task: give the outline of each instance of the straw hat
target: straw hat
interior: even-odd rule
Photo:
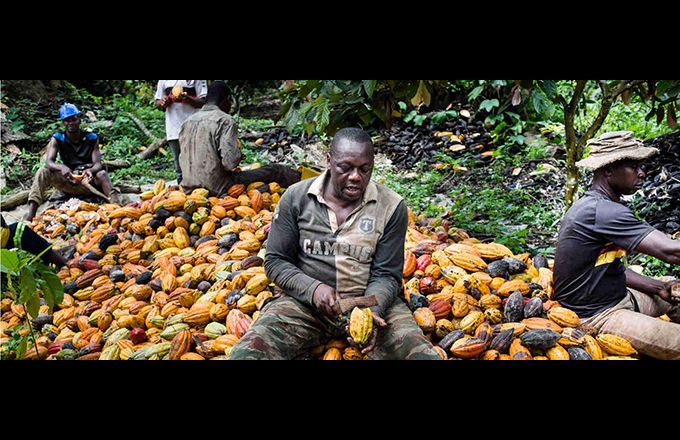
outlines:
[[[580,161],[576,162],[577,166],[589,169],[594,170],[623,159],[643,160],[652,156],[659,152],[658,148],[649,147],[645,147],[641,140],[633,138],[633,132],[629,131],[617,131],[606,133],[587,142],[590,152],[589,156]]]

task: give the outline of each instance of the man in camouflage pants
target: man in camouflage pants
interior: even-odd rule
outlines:
[[[382,185],[370,182],[374,160],[373,144],[368,134],[361,129],[347,128],[338,132],[333,140],[328,158],[328,170],[318,177],[295,184],[286,191],[277,207],[269,236],[265,264],[266,275],[286,293],[265,305],[260,316],[246,334],[232,349],[229,359],[296,359],[332,338],[347,337],[347,316],[340,314],[339,299],[360,296],[375,296],[379,304],[371,308],[373,315],[373,332],[360,352],[371,359],[439,359],[437,352],[418,327],[403,299],[401,286],[405,237],[408,220],[406,205],[400,196]]]

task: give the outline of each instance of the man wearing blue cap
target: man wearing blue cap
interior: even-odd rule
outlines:
[[[44,200],[48,189],[54,187],[66,194],[73,195],[92,195],[91,191],[80,183],[82,181],[91,182],[102,189],[102,193],[114,203],[117,203],[117,195],[109,178],[101,163],[101,152],[99,148],[99,140],[97,134],[80,131],[80,112],[74,104],[66,103],[61,106],[59,113],[60,118],[64,125],[65,131],[54,134],[47,147],[46,165],[39,170],[34,179],[29,196],[29,212],[26,217],[27,221],[31,221],[36,214],[38,207]],[[56,162],[57,154],[61,157],[61,163]]]

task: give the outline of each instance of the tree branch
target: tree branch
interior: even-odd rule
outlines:
[[[138,158],[142,159],[146,159],[153,155],[159,148],[166,144],[167,141],[166,138],[162,138],[164,139],[157,139],[146,149],[137,155]]]
[[[154,142],[158,140],[158,138],[145,126],[141,120],[140,120],[130,112],[126,112],[126,114],[137,126],[144,134]]]

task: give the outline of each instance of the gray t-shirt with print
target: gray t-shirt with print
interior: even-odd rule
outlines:
[[[638,244],[655,229],[647,223],[637,219],[631,209],[621,203],[612,200],[605,194],[594,190],[588,192],[570,208],[564,218],[560,229],[554,266],[554,299],[564,306],[574,311],[582,318],[588,318],[615,305],[623,299],[626,294],[625,266],[622,261],[623,257],[634,251]]]

